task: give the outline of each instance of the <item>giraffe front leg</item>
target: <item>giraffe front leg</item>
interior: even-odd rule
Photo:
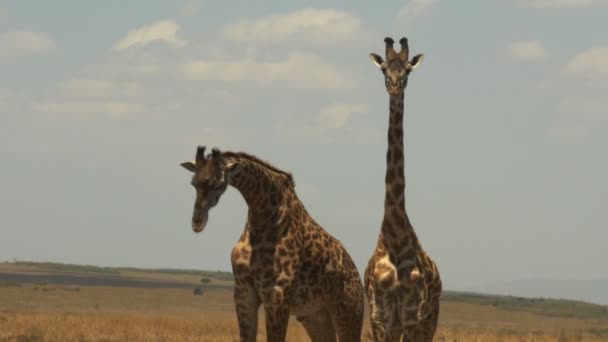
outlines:
[[[378,288],[372,288],[368,290],[371,326],[373,337],[375,342],[398,342],[401,336],[401,333],[394,323],[395,323],[396,317],[394,317],[394,300],[392,296],[387,296],[386,292]]]
[[[241,342],[255,342],[256,340],[258,321],[258,310],[261,302],[254,288],[247,285],[240,285],[236,284],[234,290],[234,300],[236,308],[240,337]]]
[[[278,305],[274,304],[268,305],[265,309],[267,342],[284,342],[286,337],[287,329],[288,325],[289,315],[290,314],[288,305],[284,303]]]
[[[370,309],[370,320],[373,339],[376,342],[382,342],[386,341],[387,335],[386,328],[384,322],[384,313],[382,309],[382,300],[376,301],[376,294],[373,288],[369,288],[368,291],[368,297]]]
[[[432,313],[421,322],[423,339],[422,340],[426,342],[432,342],[437,329],[439,316],[439,299],[437,299],[434,304]]]

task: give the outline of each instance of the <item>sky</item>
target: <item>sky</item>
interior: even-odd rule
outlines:
[[[344,244],[362,271],[377,242],[383,208],[388,96],[381,73],[369,60],[369,52],[384,53],[384,36],[408,37],[412,54],[425,53],[424,63],[410,75],[406,96],[406,207],[424,248],[438,264],[446,289],[465,290],[484,284],[535,278],[605,279],[608,266],[608,218],[606,214],[608,187],[608,36],[608,0],[544,0],[464,1],[424,0],[372,2],[315,1],[299,2],[125,1],[44,1],[21,0],[0,2],[0,260],[50,261],[108,266],[167,267],[230,271],[230,250],[242,232],[247,208],[238,191],[229,188],[212,212],[205,232],[193,234],[190,224],[194,196],[189,173],[178,164],[193,158],[197,144],[251,153],[295,175],[297,193],[314,218]]]

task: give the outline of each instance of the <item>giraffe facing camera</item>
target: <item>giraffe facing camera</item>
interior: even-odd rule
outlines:
[[[421,64],[424,55],[418,54],[409,61],[409,46],[406,37],[400,39],[401,48],[399,54],[393,49],[394,40],[388,37],[384,40],[386,47],[385,54],[386,60],[374,53],[369,54],[372,62],[381,69],[385,79],[385,85],[390,98],[389,109],[388,145],[386,159],[384,215],[377,244],[365,270],[365,286],[370,307],[370,315],[373,337],[376,342],[391,341],[399,341],[403,335],[403,341],[432,341],[437,327],[439,312],[439,299],[442,290],[442,286],[437,266],[423,249],[417,237],[405,208],[404,139],[404,95],[410,73]]]

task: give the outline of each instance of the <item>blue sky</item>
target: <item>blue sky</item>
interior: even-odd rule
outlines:
[[[415,0],[352,4],[339,1],[278,2],[144,1],[52,1],[0,1],[0,208],[0,260],[44,260],[114,266],[177,267],[230,270],[229,253],[245,222],[246,206],[237,191],[229,190],[211,213],[206,232],[196,236],[189,227],[194,194],[186,171],[177,164],[192,158],[197,144],[250,152],[294,174],[299,195],[317,221],[346,245],[361,270],[373,250],[382,217],[388,101],[381,74],[368,59],[369,52],[383,53],[383,38],[408,36],[412,53],[425,52],[424,64],[411,75],[406,96],[406,155],[407,207],[422,244],[438,263],[448,289],[470,289],[480,284],[538,277],[601,278],[608,259],[605,206],[607,202],[608,82],[607,0],[523,0],[450,2],[442,0]]]

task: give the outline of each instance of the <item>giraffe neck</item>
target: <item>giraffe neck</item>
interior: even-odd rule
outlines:
[[[404,94],[399,95],[390,95],[390,109],[388,135],[388,146],[386,158],[387,162],[385,181],[385,207],[381,233],[380,238],[389,252],[393,251],[400,252],[406,249],[416,248],[418,243],[405,208],[405,186],[404,163],[404,131],[403,126],[404,122]]]
[[[239,165],[241,169],[237,174],[230,179],[230,185],[237,189],[242,195],[248,206],[248,222],[253,226],[264,226],[271,222],[277,222],[280,218],[281,210],[288,198],[289,189],[293,188],[292,180],[290,175],[279,170],[275,169],[251,156],[239,156],[235,154],[224,158],[231,159]]]

